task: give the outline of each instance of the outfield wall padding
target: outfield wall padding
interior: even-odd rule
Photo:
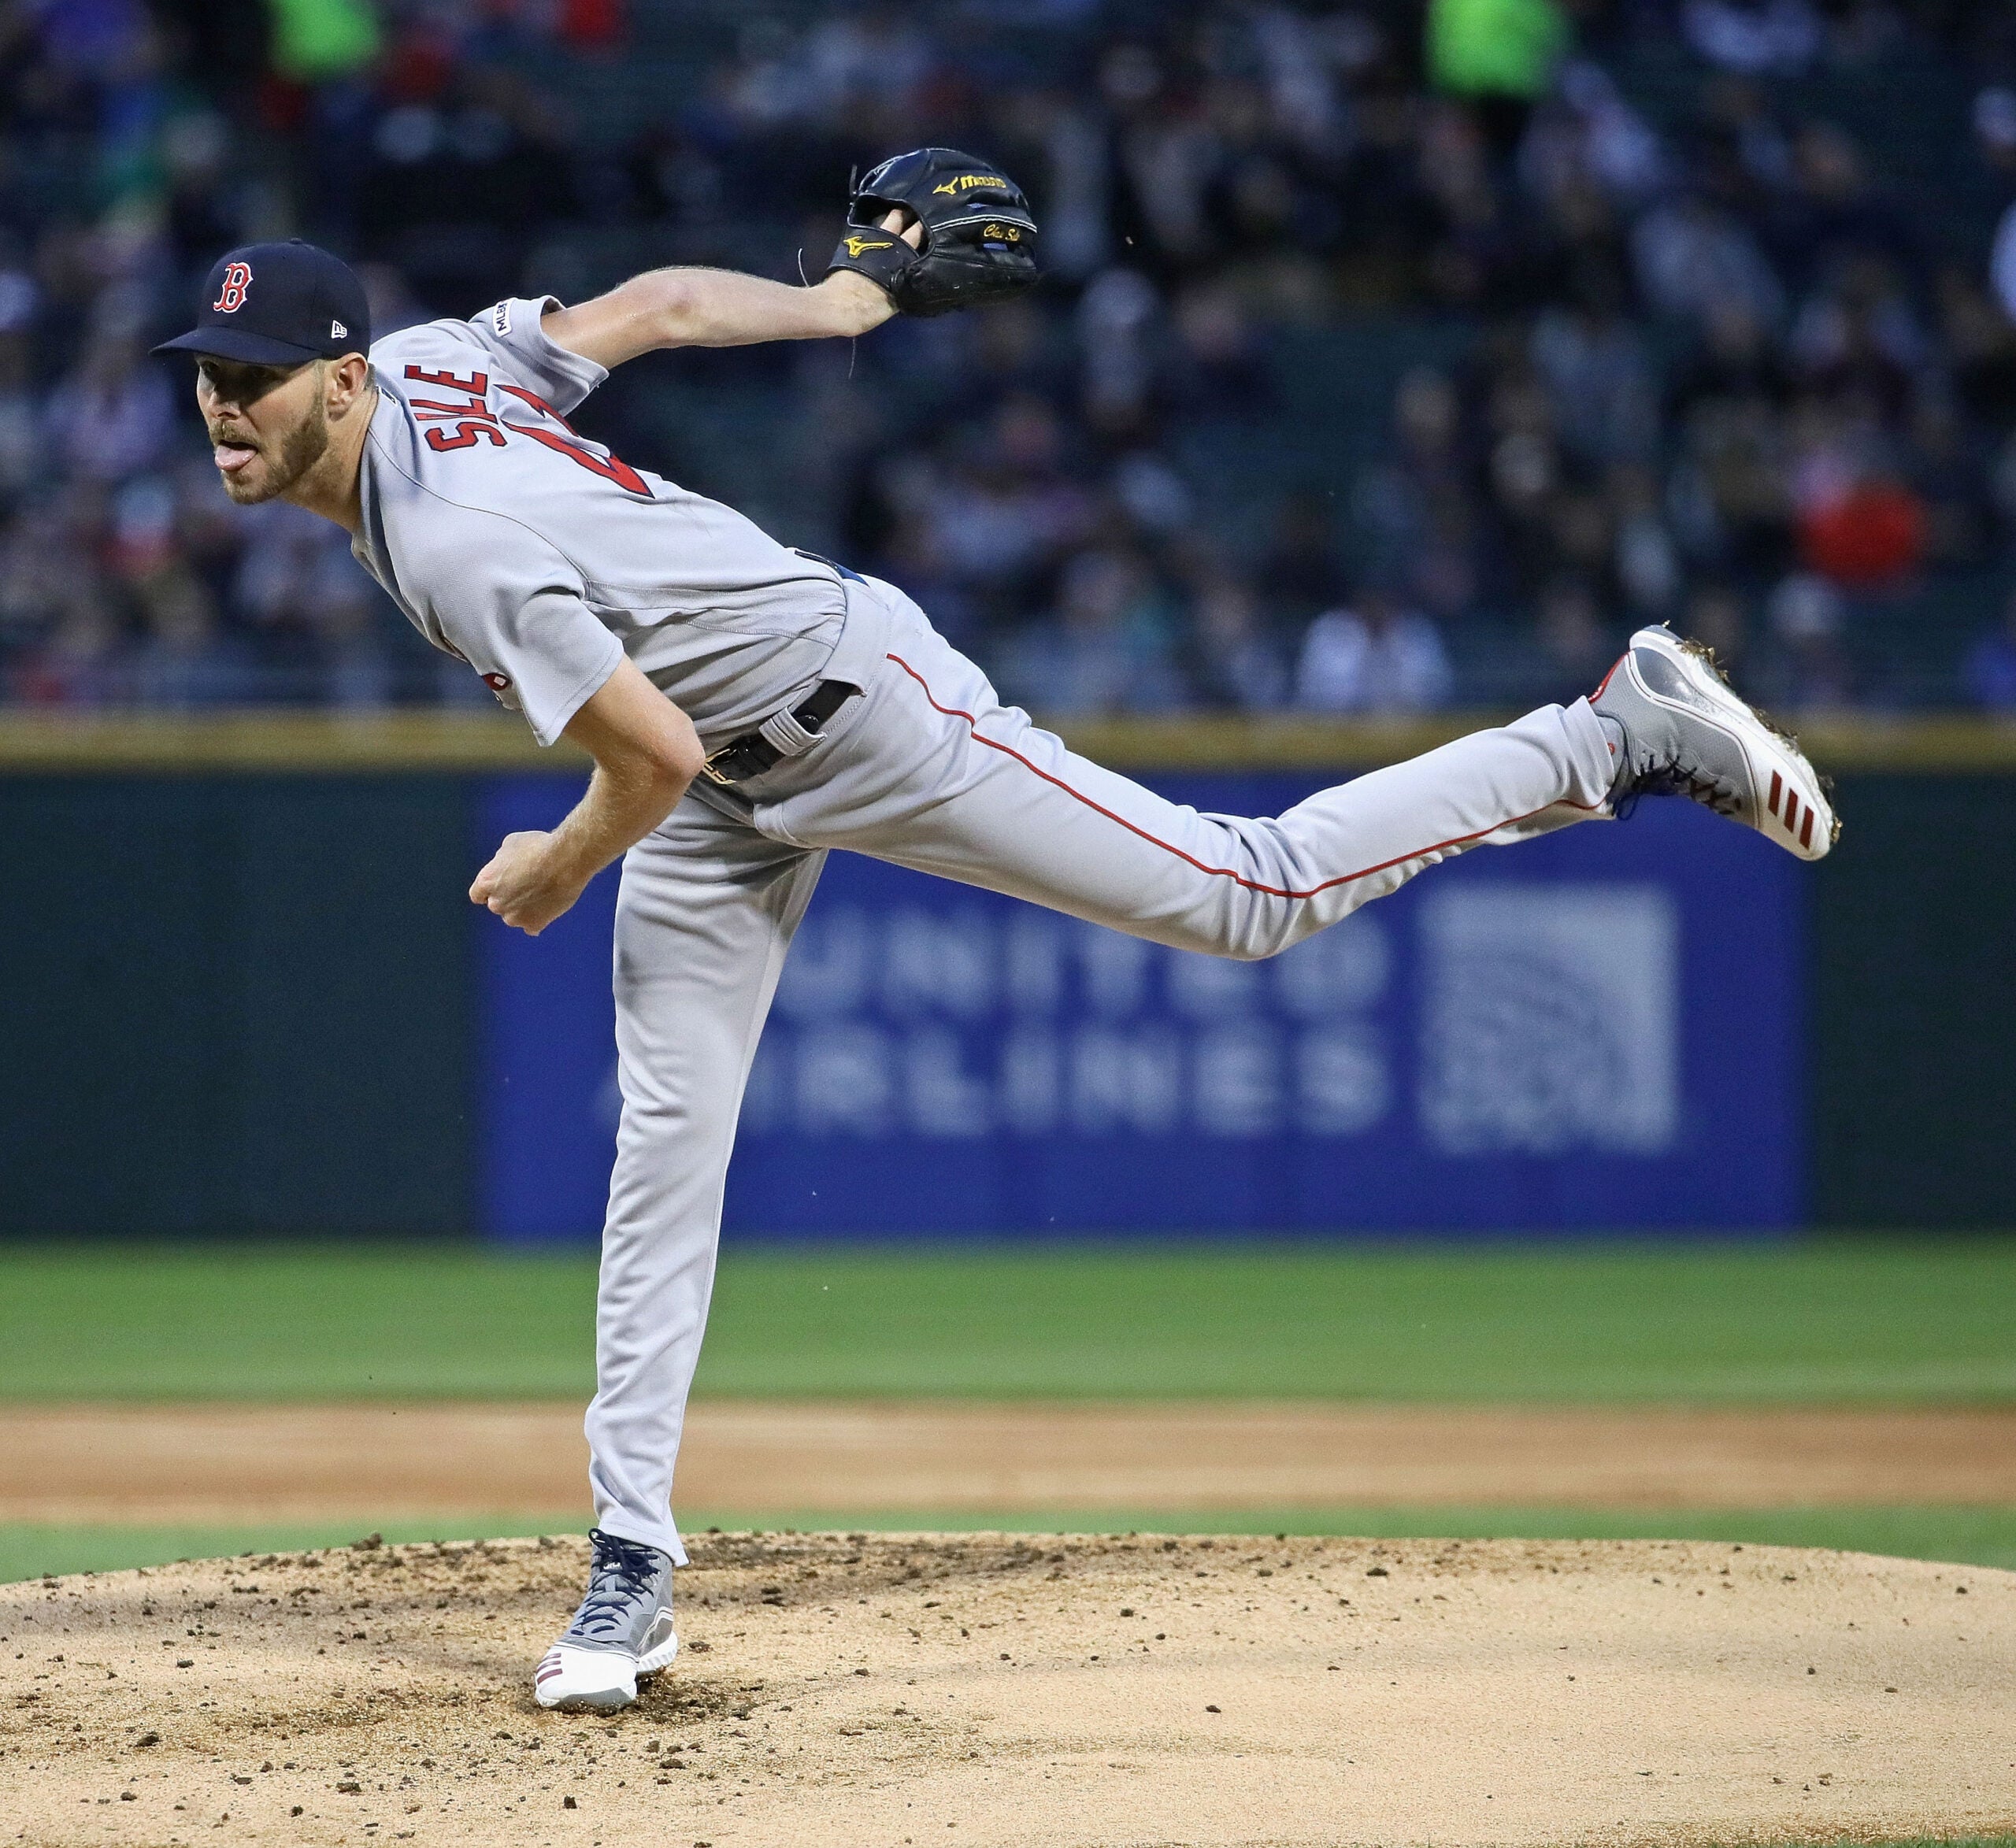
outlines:
[[[392,1235],[459,1234],[471,1224],[469,930],[465,899],[471,786],[450,777],[0,778],[0,1231],[15,1235],[318,1234]]]
[[[18,774],[0,780],[0,1235],[457,1235],[497,1225],[495,926],[469,910],[463,893],[509,786],[563,801],[579,777],[371,773],[297,775]],[[2016,776],[1862,774],[1843,780],[1847,830],[1838,853],[1801,880],[1806,1007],[1796,1048],[1803,1117],[1800,1217],[1828,1227],[2016,1226],[2016,1169],[2008,1133],[2016,1085],[2016,971],[2009,951]],[[1741,1095],[1718,1098],[1732,1145],[1748,1131]],[[1219,776],[1212,800],[1240,807],[1242,779]],[[1264,776],[1250,784],[1255,799],[1280,787]],[[584,1050],[571,1083],[591,1082]]]
[[[1812,1031],[1810,1043],[1813,1146],[1811,1213],[1823,1226],[2016,1228],[2016,776],[1989,775],[1924,777],[1858,775],[1842,779],[1836,794],[1847,823],[1838,850],[1814,870]]]

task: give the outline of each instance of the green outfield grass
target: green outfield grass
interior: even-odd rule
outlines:
[[[1987,1402],[2016,1398],[2016,1243],[1821,1241],[1795,1246],[1357,1247],[1233,1246],[745,1250],[724,1257],[699,1391],[721,1396],[1333,1397],[1451,1402]],[[587,1255],[515,1256],[465,1248],[0,1249],[0,1401],[584,1397],[591,1387],[594,1260]],[[955,1520],[899,1509],[811,1510],[767,1525],[1617,1537],[1681,1537],[1825,1546],[2016,1568],[2016,1509],[1885,1508],[1661,1513],[1432,1506],[1164,1513],[1097,1507]],[[350,1531],[313,1526],[171,1529],[0,1526],[0,1579],[348,1541]],[[583,1509],[388,1528],[388,1538],[444,1539],[581,1528]],[[693,1524],[751,1525],[727,1509],[702,1513]]]
[[[1451,1401],[1984,1402],[2016,1398],[2016,1242],[1817,1241],[1797,1246],[1378,1248],[1234,1246],[746,1250],[724,1255],[699,1390],[717,1395],[1297,1396]],[[0,1248],[0,1400],[584,1396],[591,1388],[594,1268],[590,1256],[510,1256],[463,1248]]]
[[[2016,1509],[1885,1507],[1739,1510],[1606,1511],[1579,1508],[1427,1505],[1176,1512],[1078,1507],[996,1515],[880,1509],[819,1509],[754,1520],[728,1509],[683,1513],[682,1527],[691,1536],[713,1525],[725,1531],[980,1531],[1347,1535],[1384,1538],[1684,1539],[1749,1544],[1827,1547],[2016,1569]],[[118,1527],[0,1524],[0,1582],[55,1573],[107,1571],[187,1558],[346,1545],[361,1536],[358,1526],[309,1523],[235,1525]],[[462,1540],[584,1531],[586,1509],[383,1524],[383,1538],[394,1541]]]

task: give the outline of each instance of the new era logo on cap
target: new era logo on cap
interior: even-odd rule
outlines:
[[[340,320],[332,320],[331,325],[331,338],[335,339],[341,339],[346,336],[348,330]]]

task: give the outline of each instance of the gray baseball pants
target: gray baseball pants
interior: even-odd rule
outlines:
[[[880,664],[811,749],[732,791],[701,784],[624,861],[615,932],[614,976],[622,1113],[602,1256],[598,1318],[598,1391],[586,1419],[597,1520],[604,1530],[686,1558],[669,1504],[685,1409],[709,1307],[724,1180],[743,1089],[787,952],[829,849],[843,848],[1022,898],[1168,946],[1243,960],[1272,956],[1472,845],[1507,843],[1586,818],[1602,809],[1613,773],[1607,741],[1585,702],[1542,710],[1318,793],[1273,820],[1200,814],[1073,754],[1018,709],[1002,707],[983,673],[935,632],[914,602],[872,580],[849,593],[880,646]]]

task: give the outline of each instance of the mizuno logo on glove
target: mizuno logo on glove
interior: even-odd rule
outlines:
[[[1012,180],[968,151],[930,146],[885,160],[851,187],[846,224],[828,268],[853,269],[887,291],[898,312],[913,316],[933,316],[1011,299],[1036,285],[1040,272],[1035,261],[1040,238],[1025,198]],[[897,208],[918,220],[921,235],[916,248],[885,233],[888,215]]]

